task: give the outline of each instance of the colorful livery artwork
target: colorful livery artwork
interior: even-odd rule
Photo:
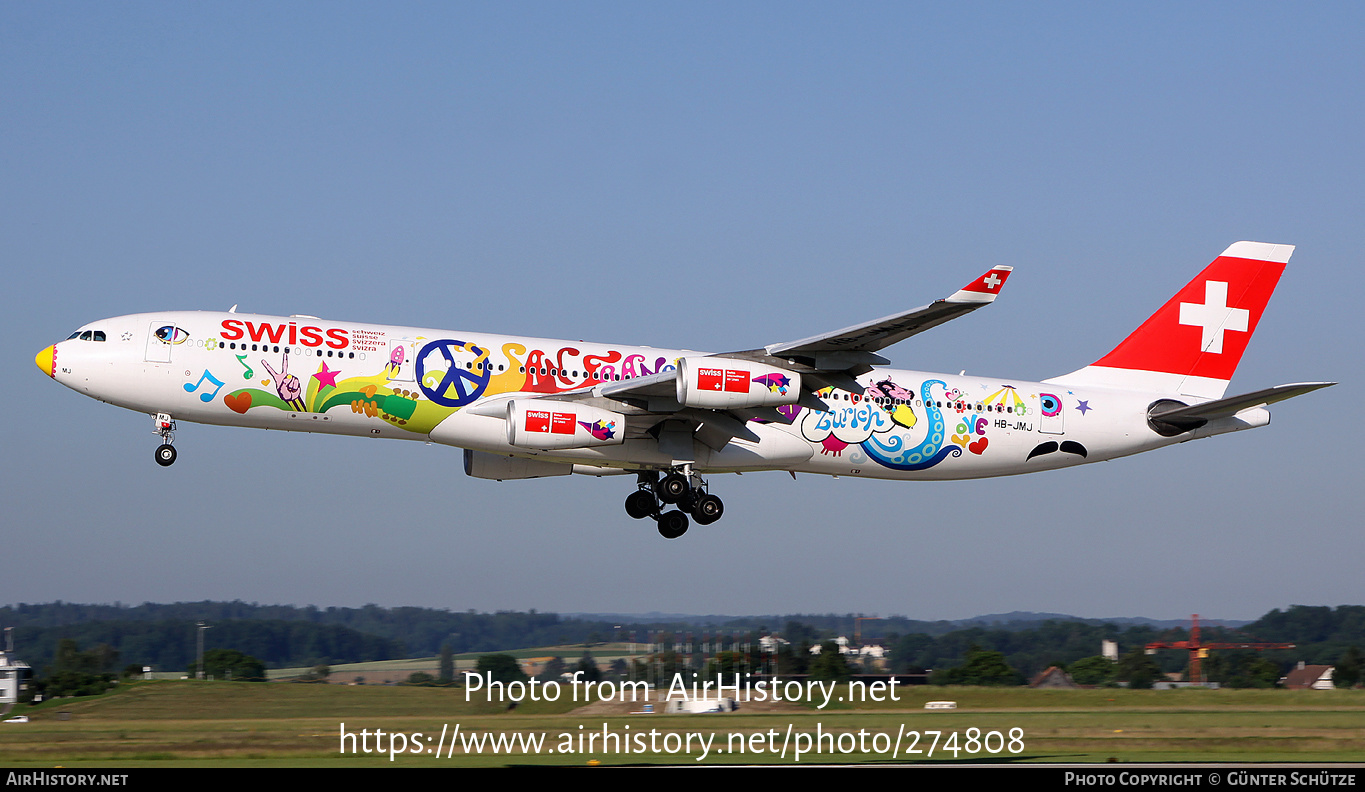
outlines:
[[[1266,425],[1268,405],[1333,383],[1297,383],[1225,398],[1226,388],[1294,248],[1240,241],[1229,248],[1118,346],[1090,366],[1039,383],[888,369],[879,350],[993,302],[1012,270],[1000,264],[949,297],[910,311],[798,341],[720,354],[279,317],[207,312],[170,312],[122,316],[92,323],[37,354],[37,366],[55,380],[102,401],[152,414],[161,442],[155,459],[167,466],[178,456],[171,442],[177,421],[430,441],[462,448],[470,476],[501,480],[563,475],[633,475],[637,484],[625,503],[631,517],[653,519],[669,539],[720,518],[724,508],[703,475],[768,470],[909,480],[956,479],[1011,475],[1112,459],[1191,439]]]

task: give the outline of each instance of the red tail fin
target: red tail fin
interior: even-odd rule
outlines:
[[[1290,246],[1242,241],[1233,244],[1112,351],[1092,365],[1049,382],[1143,390],[1220,399],[1229,382],[1294,249]]]

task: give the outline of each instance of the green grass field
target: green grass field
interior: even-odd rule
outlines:
[[[704,763],[796,763],[795,747],[807,742],[800,763],[893,762],[891,741],[901,734],[899,762],[1365,762],[1365,695],[1361,691],[1055,690],[914,687],[898,689],[899,700],[857,706],[836,702],[822,711],[809,704],[758,702],[734,713],[707,715],[630,715],[640,705],[572,702],[567,687],[559,702],[525,702],[511,711],[478,695],[468,703],[462,689],[407,687],[160,681],[127,684],[103,697],[59,700],[15,711],[31,718],[28,724],[0,724],[0,759],[7,767],[152,766],[452,766],[628,764],[698,764],[703,739],[713,734]],[[389,760],[387,741],[383,753],[340,754],[342,722],[360,750],[360,731],[402,732],[405,750]],[[513,750],[494,752],[487,742],[480,753],[458,740],[453,758],[433,751],[444,726],[447,750],[457,723],[464,740],[514,740]],[[925,700],[956,700],[954,711],[924,711]],[[603,728],[618,740],[602,749]],[[537,750],[522,743],[539,735],[544,741]],[[940,733],[932,757],[928,754],[935,731]],[[972,743],[968,729],[980,730]],[[691,733],[690,752],[682,741]]]
[[[586,647],[582,644],[541,647],[500,652],[522,660],[559,656],[572,666],[588,650],[600,667],[622,657],[642,657],[639,653],[632,654],[630,643],[602,643]],[[366,677],[373,680],[375,674],[391,675],[392,671],[405,676],[412,672],[420,671],[436,675],[440,661],[434,656],[430,657],[342,664],[329,667],[333,681]],[[484,652],[473,652],[453,655],[456,673],[475,670],[479,658],[490,653]],[[271,680],[296,678],[312,671],[311,667],[270,669],[266,674]]]

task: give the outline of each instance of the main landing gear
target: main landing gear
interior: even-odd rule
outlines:
[[[154,414],[154,433],[163,438],[163,443],[156,448],[155,455],[156,462],[161,466],[167,467],[173,464],[177,457],[176,449],[171,445],[176,424],[168,414]]]
[[[626,499],[625,506],[628,515],[636,519],[651,518],[657,521],[659,533],[667,539],[679,538],[687,531],[689,524],[688,514],[699,525],[708,525],[718,520],[723,515],[724,507],[720,498],[705,491],[706,483],[693,473],[689,466],[669,473],[661,479],[656,471],[640,472],[637,479],[638,489]],[[663,505],[678,505],[679,509],[663,512]]]

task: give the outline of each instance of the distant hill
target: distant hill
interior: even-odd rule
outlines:
[[[1007,629],[1030,629],[1038,623],[1047,621],[1076,622],[1095,625],[1112,624],[1123,626],[1143,625],[1161,629],[1189,627],[1189,619],[1160,620],[1142,617],[1087,618],[1067,614],[1014,611],[1002,614],[990,614],[955,620],[921,621],[899,616],[884,617],[880,620],[898,625],[917,625],[913,631],[939,634],[945,631],[970,626],[988,626]],[[751,616],[711,615],[648,612],[637,614],[613,613],[563,613],[564,618],[627,625],[668,623],[688,625],[695,628],[737,625],[765,625],[778,629],[790,620],[811,624],[841,620],[850,621],[856,614],[834,615],[795,614]],[[1246,620],[1207,619],[1201,616],[1201,625],[1235,628],[1252,623]],[[863,631],[876,630],[875,622],[864,622]]]
[[[59,639],[72,638],[86,651],[103,642],[117,651],[121,662],[156,666],[160,670],[180,670],[191,662],[197,621],[209,623],[208,648],[233,648],[253,655],[275,668],[435,656],[446,643],[457,653],[481,653],[544,646],[589,645],[608,641],[725,643],[752,641],[761,632],[787,633],[812,642],[855,632],[857,614],[798,614],[751,616],[669,614],[558,614],[533,611],[487,613],[411,607],[326,608],[216,601],[143,605],[56,603],[0,606],[0,626],[13,627],[17,654],[39,670],[50,661]],[[956,620],[923,621],[895,615],[860,622],[863,640],[888,642],[891,637],[924,636],[921,666],[945,666],[958,661],[972,645],[1008,652],[1021,669],[1097,654],[1100,638],[1120,639],[1125,650],[1152,640],[1172,641],[1187,638],[1188,622],[1134,617],[1087,619],[1056,613],[1010,612]],[[1294,606],[1285,611],[1275,610],[1255,622],[1204,619],[1205,639],[1293,642],[1299,647],[1275,661],[1333,662],[1347,646],[1365,646],[1365,606],[1316,607]]]
[[[1047,621],[1081,622],[1088,624],[1144,625],[1159,628],[1187,628],[1190,624],[1189,619],[1161,620],[1139,617],[1088,618],[1056,613],[1044,613],[1015,611],[1010,613],[985,615],[953,622],[958,625],[1025,624]],[[1200,616],[1201,625],[1234,628],[1253,623],[1247,620],[1208,619]]]

